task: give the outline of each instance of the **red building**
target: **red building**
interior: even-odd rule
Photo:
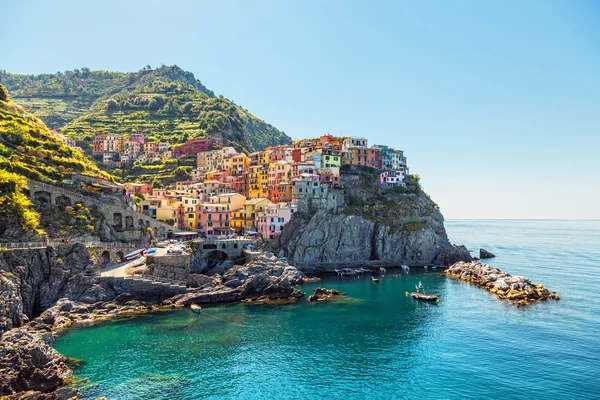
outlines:
[[[175,147],[172,151],[174,156],[176,157],[184,155],[195,155],[201,152],[204,152],[212,150],[222,147],[221,141],[219,139],[212,137],[208,137],[204,138],[198,138],[189,140],[185,143],[181,145]]]
[[[300,148],[294,148],[292,151],[292,160],[295,162],[301,162],[302,160],[302,149]]]

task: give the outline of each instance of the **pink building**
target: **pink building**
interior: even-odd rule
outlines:
[[[145,134],[141,133],[131,133],[133,134],[129,134],[129,140],[140,144],[144,144],[145,140]]]
[[[231,234],[233,230],[230,226],[230,222],[229,218],[230,212],[228,204],[212,203],[202,203],[196,206],[196,216],[197,230],[202,231],[203,235],[208,238],[212,238],[216,236]]]
[[[258,214],[257,219],[257,229],[258,231],[264,239],[272,239],[281,233],[284,226],[291,220],[292,216],[297,210],[297,206],[286,203],[280,203],[276,204],[268,205],[265,213]]]
[[[388,187],[404,186],[404,171],[400,170],[388,170],[380,173],[380,186],[390,188]]]

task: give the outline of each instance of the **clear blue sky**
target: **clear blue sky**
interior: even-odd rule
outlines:
[[[10,1],[2,6],[0,69],[18,73],[43,73],[79,68],[136,71],[148,64],[154,67],[175,64],[194,73],[208,88],[229,98],[295,138],[328,133],[368,137],[372,143],[385,143],[404,150],[412,172],[420,174],[424,187],[440,205],[446,218],[600,218],[600,1],[550,1],[304,1],[58,1]]]

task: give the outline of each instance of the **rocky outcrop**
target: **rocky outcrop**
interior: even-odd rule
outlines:
[[[468,249],[463,245],[452,245],[449,249],[441,253],[437,258],[435,262],[436,265],[449,266],[461,261],[468,262],[472,261],[472,258]]]
[[[205,278],[196,277],[204,284],[200,290],[176,296],[166,301],[165,304],[180,306],[189,305],[193,303],[211,303],[240,301],[246,299],[275,299],[300,297],[304,294],[292,286],[303,283],[303,274],[293,266],[289,265],[286,259],[279,258],[271,253],[264,253],[256,258],[250,263],[240,266],[236,266],[226,271],[219,279],[212,277],[210,282]]]
[[[348,262],[385,261],[391,264],[426,265],[438,264],[447,266],[452,261],[462,260],[471,261],[470,255],[461,248],[453,248],[448,239],[443,223],[443,217],[439,211],[434,211],[429,217],[414,218],[387,224],[381,224],[360,216],[337,213],[326,210],[321,210],[307,219],[296,215],[278,238],[269,245],[270,250],[278,252],[290,259],[293,263]]]
[[[87,249],[83,245],[75,244],[40,249],[7,251],[0,253],[0,334],[7,329],[21,325],[51,306],[60,298],[66,296],[75,300],[88,296],[95,283],[95,275],[97,268],[94,264]]]
[[[480,248],[479,253],[479,259],[483,259],[494,258],[495,256],[494,254],[482,248]]]
[[[154,303],[132,300],[131,296],[124,294],[115,298],[113,302],[99,302],[91,304],[74,302],[67,299],[61,299],[52,307],[23,327],[12,329],[4,334],[0,343],[0,369],[3,379],[0,380],[0,395],[15,396],[14,398],[65,399],[80,395],[79,390],[60,388],[68,382],[72,375],[67,363],[66,358],[53,349],[51,345],[56,334],[74,324],[81,325],[88,325],[119,316],[132,315],[146,313],[155,309]],[[28,397],[24,397],[26,392]]]
[[[317,302],[323,302],[328,300],[335,296],[340,296],[341,294],[340,292],[334,289],[317,288],[314,289],[312,294],[308,297],[307,301],[310,303]]]
[[[476,262],[458,262],[446,270],[445,274],[450,277],[473,283],[477,286],[485,289],[494,294],[500,299],[507,300],[518,306],[523,306],[537,301],[552,300],[559,300],[559,296],[555,293],[552,293],[541,284],[534,284],[528,279],[521,276],[513,276],[489,265]]]

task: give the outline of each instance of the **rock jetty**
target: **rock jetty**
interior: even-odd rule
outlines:
[[[489,265],[477,262],[459,262],[446,269],[445,274],[449,277],[469,282],[494,294],[499,298],[511,302],[519,307],[539,301],[549,300],[559,300],[559,296],[555,293],[552,293],[541,284],[534,284],[528,279],[518,275],[513,276]]]
[[[494,258],[495,256],[494,254],[486,250],[487,249],[480,248],[479,253],[479,258],[482,259]]]
[[[310,303],[315,302],[321,302],[326,301],[330,299],[335,296],[340,296],[341,294],[340,292],[335,289],[317,288],[313,290],[313,293],[308,297],[307,301]]]

